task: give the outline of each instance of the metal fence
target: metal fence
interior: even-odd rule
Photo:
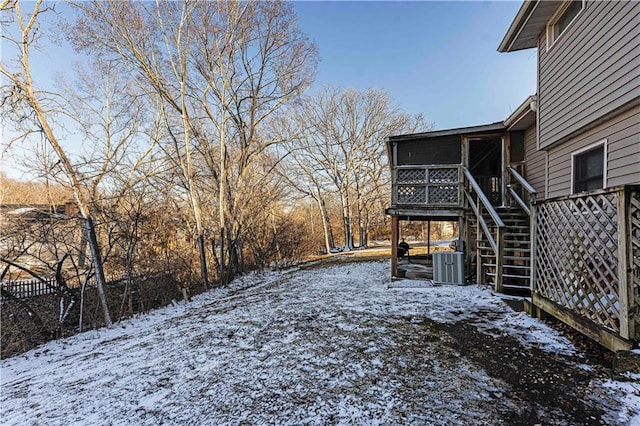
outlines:
[[[9,280],[0,282],[0,287],[15,297],[21,299],[27,299],[33,297],[54,294],[58,291],[59,286],[57,280],[54,278],[39,279],[36,278],[27,280]],[[107,284],[111,284],[119,282],[127,278],[127,274],[118,274],[106,278]],[[91,276],[87,283],[87,287],[95,287],[97,284],[95,276]],[[2,295],[0,299],[3,300],[6,298]]]
[[[535,265],[532,288],[534,296],[551,302],[573,314],[578,321],[587,320],[627,340],[638,340],[640,336],[640,189],[634,186],[599,191],[587,194],[536,202],[534,206],[534,261]]]

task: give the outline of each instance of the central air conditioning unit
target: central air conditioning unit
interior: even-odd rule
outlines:
[[[433,280],[435,283],[458,284],[464,284],[463,252],[435,252],[433,255]]]

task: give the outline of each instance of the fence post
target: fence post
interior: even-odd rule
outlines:
[[[620,329],[620,335],[624,338],[631,340],[635,337],[634,329],[633,310],[633,282],[630,265],[633,259],[630,259],[630,235],[631,231],[628,204],[628,192],[624,187],[617,192],[617,225],[618,231],[617,235],[618,251],[618,286]]]

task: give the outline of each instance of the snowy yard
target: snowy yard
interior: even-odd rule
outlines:
[[[561,334],[521,313],[513,312],[487,290],[474,286],[416,287],[417,282],[400,281],[390,288],[388,260],[312,265],[289,271],[251,276],[235,281],[230,288],[200,295],[187,305],[181,303],[104,329],[53,342],[1,362],[0,422],[4,425],[24,425],[291,424],[423,424],[433,425],[560,424],[640,424],[640,375],[613,375],[601,366],[591,365]]]

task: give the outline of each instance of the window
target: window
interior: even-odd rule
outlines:
[[[572,156],[572,193],[601,189],[605,187],[606,173],[606,140],[571,154]]]
[[[551,46],[566,30],[584,8],[584,0],[574,0],[569,2],[558,11],[558,12],[552,19],[547,27],[547,47]]]

